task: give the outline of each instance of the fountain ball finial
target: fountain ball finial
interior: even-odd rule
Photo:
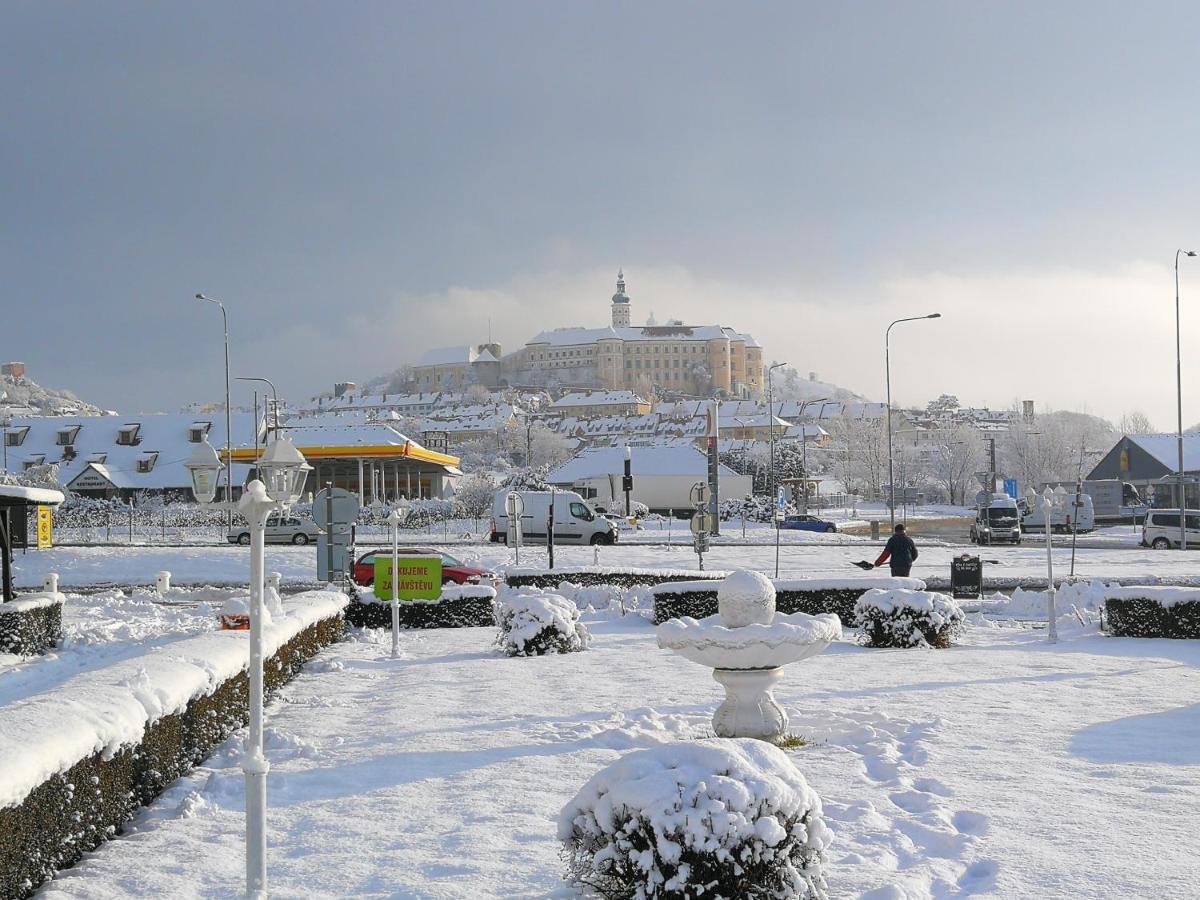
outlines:
[[[771,580],[757,571],[739,570],[732,573],[723,580],[718,589],[718,608],[723,624],[729,628],[738,628],[753,624],[770,624],[774,617],[776,609],[776,590]]]

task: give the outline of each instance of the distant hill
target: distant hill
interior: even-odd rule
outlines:
[[[25,375],[0,374],[0,415],[7,416],[38,415],[103,415],[105,410],[81,400],[71,390],[44,388]]]

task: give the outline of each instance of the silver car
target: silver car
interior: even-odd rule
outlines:
[[[312,520],[272,515],[267,520],[265,534],[265,543],[304,545],[317,540],[320,530]],[[251,540],[249,526],[240,526],[227,532],[227,541],[248,546]]]

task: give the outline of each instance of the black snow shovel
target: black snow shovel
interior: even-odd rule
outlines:
[[[855,562],[851,563],[851,564],[860,568],[861,569],[869,571],[875,568],[874,564],[865,560]]]

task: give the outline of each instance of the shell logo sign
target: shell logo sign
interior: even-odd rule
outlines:
[[[1128,449],[1123,447],[1120,452],[1119,459],[1119,463],[1120,471],[1124,472],[1128,472],[1130,468],[1130,461]]]
[[[37,548],[42,549],[51,547],[53,534],[53,510],[51,506],[39,505],[37,509]]]

